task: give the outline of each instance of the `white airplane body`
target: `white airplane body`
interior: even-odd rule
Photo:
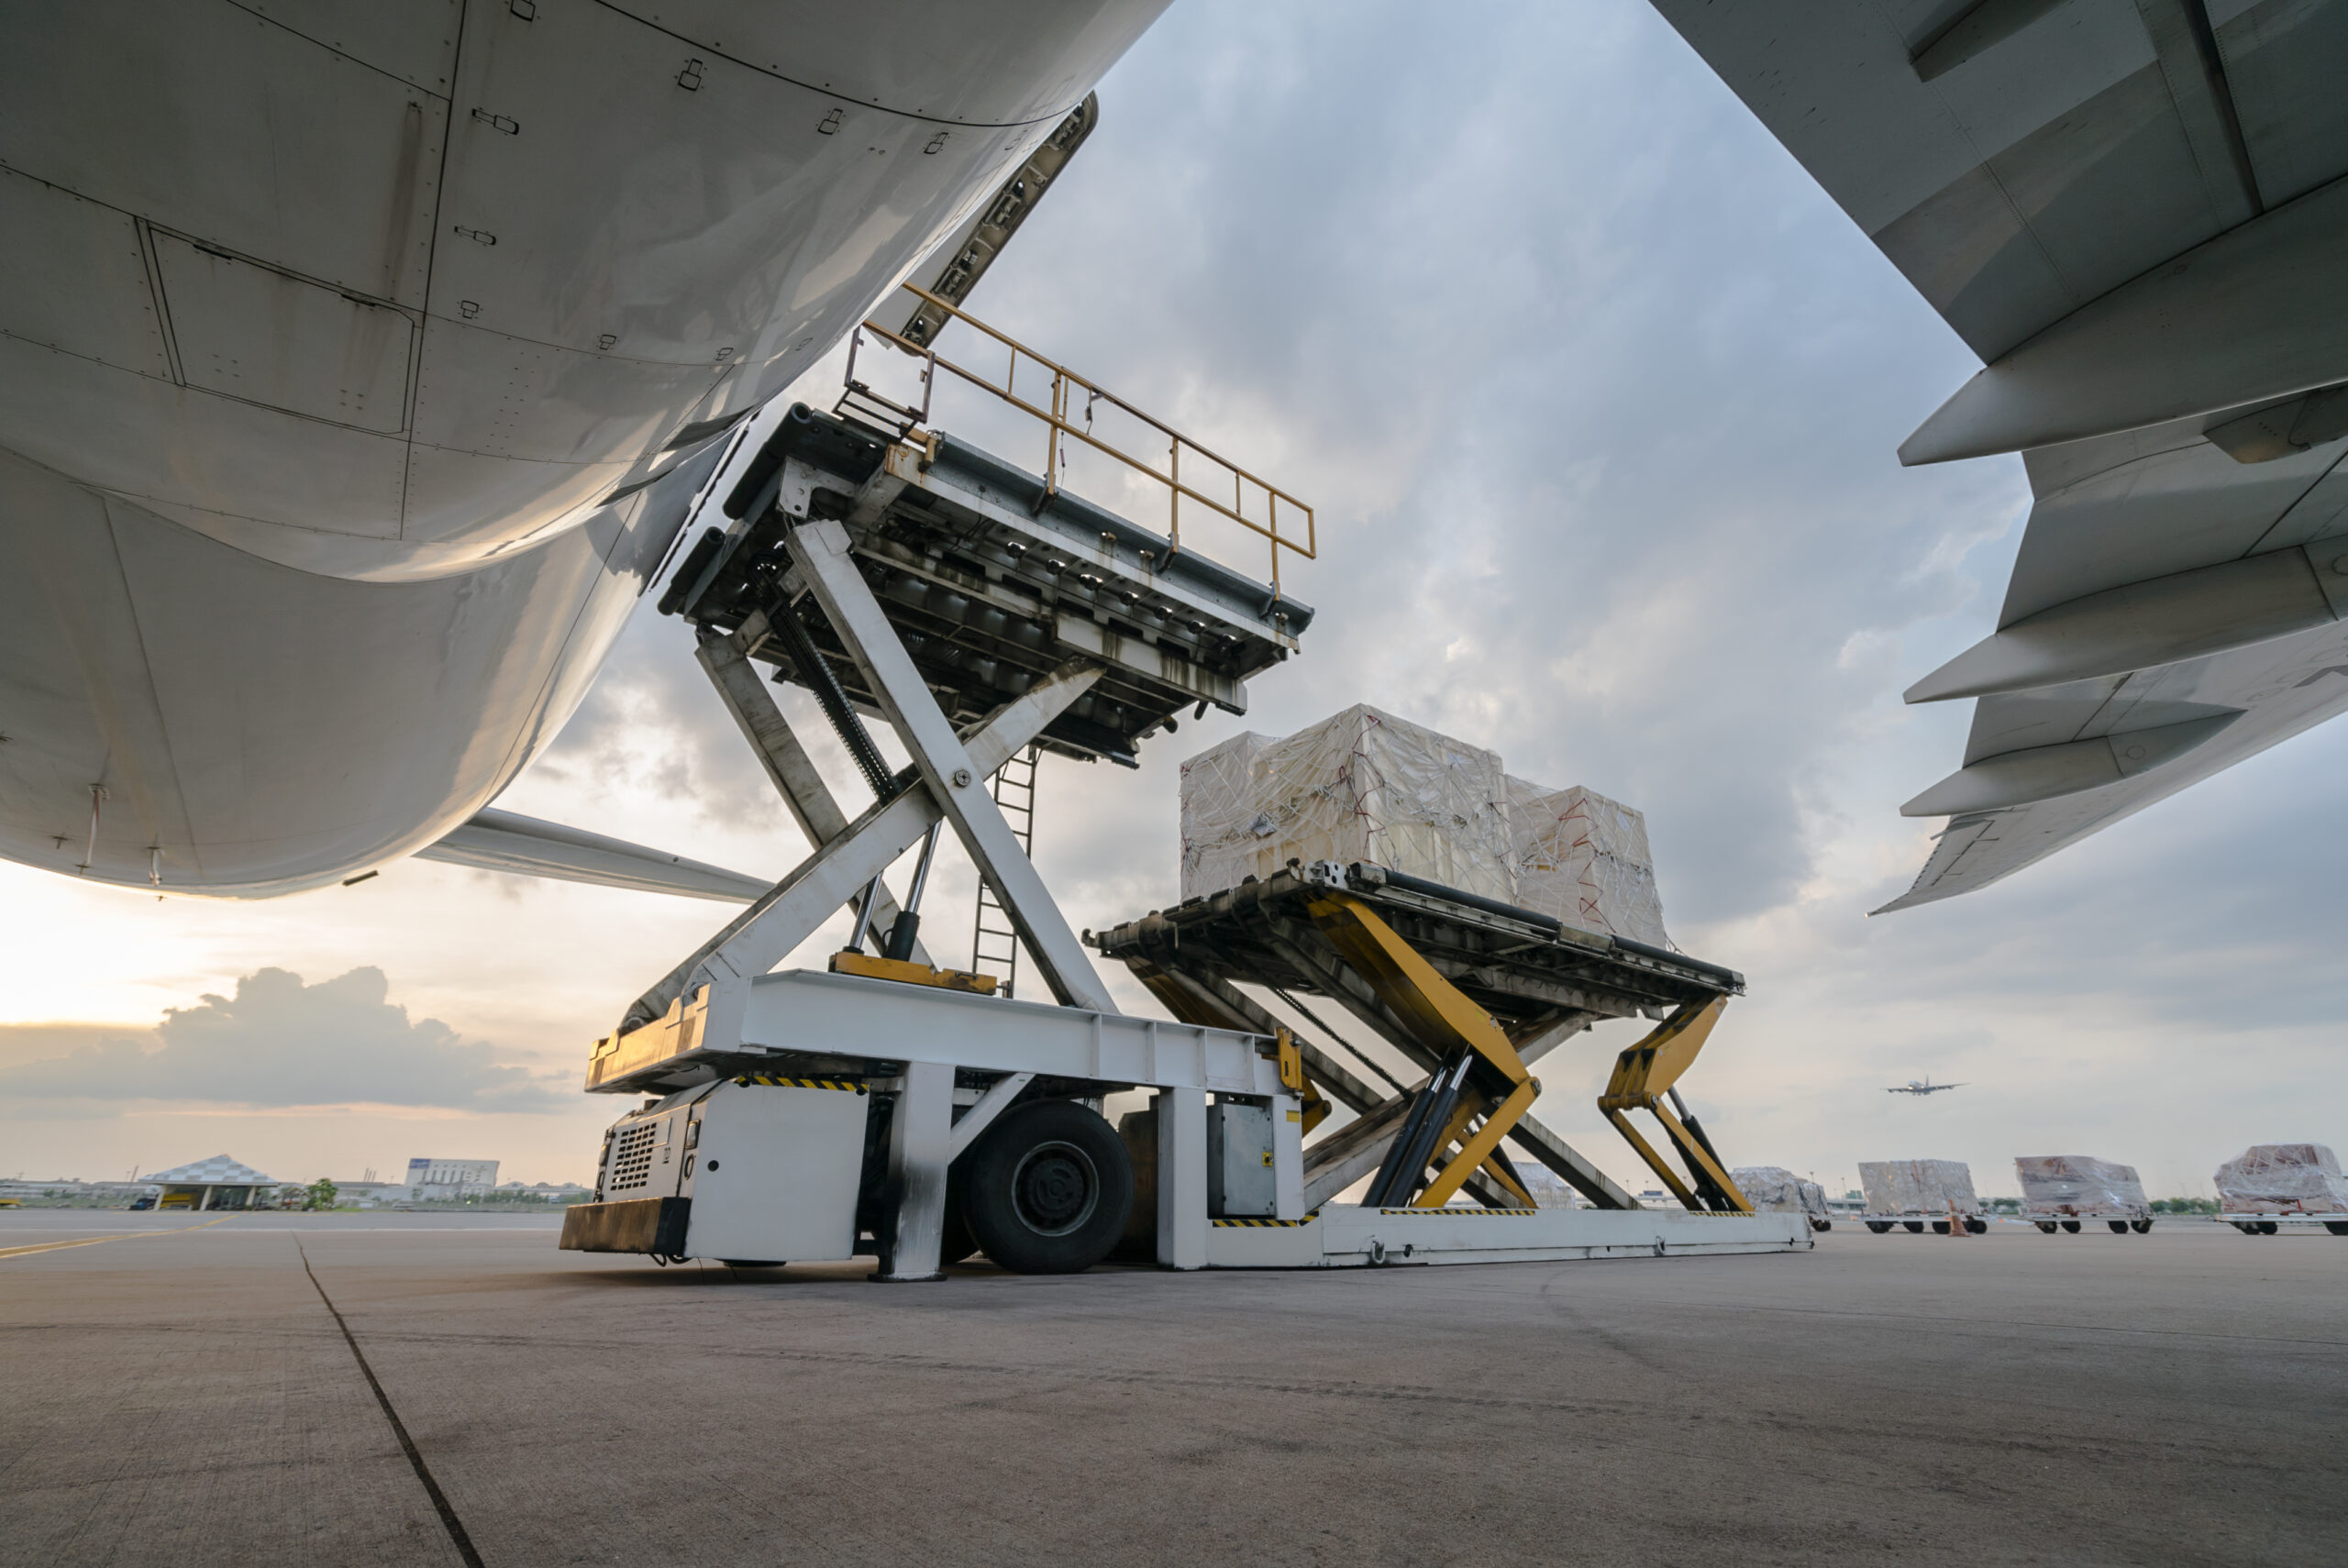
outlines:
[[[0,14],[0,856],[106,882],[250,897],[316,888],[475,830],[475,864],[609,862],[627,847],[557,843],[518,819],[475,823],[577,706],[739,421],[800,375],[1027,159],[1163,7],[1164,0],[872,0],[852,6],[738,0],[89,0],[69,6],[17,0]],[[2348,707],[2348,317],[2328,283],[2348,259],[2348,8],[2276,0],[1841,0],[1807,6],[1655,0],[1661,10],[1989,364],[1902,448],[1911,462],[2021,450],[2038,501],[1997,632],[1912,688],[1911,700],[1977,701],[1963,767],[1904,808],[1948,822],[1903,908],[1980,888]],[[737,898],[738,878],[700,867],[689,890]]]
[[[869,0],[864,5],[412,0],[179,0],[166,6],[11,6],[0,26],[0,856],[99,881],[240,897],[316,888],[434,844],[479,812],[548,744],[581,700],[742,419],[799,376],[1030,155],[1163,7],[1164,0]]]
[[[1967,1086],[1962,1082],[1935,1084],[1927,1077],[1922,1080],[1911,1080],[1906,1086],[1887,1087],[1885,1092],[1895,1094],[1904,1094],[1921,1097]]]

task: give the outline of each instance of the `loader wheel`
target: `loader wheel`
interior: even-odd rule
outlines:
[[[1938,1235],[1947,1235],[1951,1233],[1951,1220],[1936,1220],[1930,1223],[1933,1232]]]
[[[2077,1234],[2081,1231],[2082,1226],[2080,1220],[2067,1220],[2059,1222],[2062,1230],[2066,1233]]]
[[[1833,1222],[1829,1220],[1813,1218],[1811,1221],[1811,1230],[1822,1232],[1831,1231]]]
[[[2322,1223],[2328,1233],[2333,1236],[2348,1237],[2348,1221],[2337,1220],[2327,1220]]]
[[[2258,1232],[2263,1235],[2271,1236],[2278,1234],[2279,1227],[2276,1221],[2268,1220],[2258,1222]]]
[[[1007,1110],[969,1152],[961,1209],[970,1235],[995,1264],[1020,1274],[1080,1272],[1104,1258],[1124,1231],[1133,1200],[1133,1172],[1124,1142],[1103,1118],[1074,1101],[1046,1099]]]
[[[1914,1234],[1922,1234],[1925,1229],[1925,1222],[1919,1220],[1901,1221],[1908,1232]]]
[[[964,1186],[958,1163],[949,1176],[942,1231],[939,1259],[941,1267],[964,1262],[978,1253],[979,1247],[962,1214]]]
[[[1890,1221],[1868,1220],[1865,1222],[1867,1228],[1872,1233],[1880,1234],[1888,1233],[1893,1227]]]
[[[1965,1220],[1966,1231],[1971,1234],[1985,1234],[1988,1228],[1988,1222],[1985,1218],[1970,1217]]]
[[[2238,1231],[2246,1235],[2254,1235],[2257,1233],[2254,1224],[2243,1221],[2230,1221]]]
[[[2148,1218],[2130,1221],[2130,1228],[2137,1234],[2148,1234],[2153,1226],[2154,1221]]]

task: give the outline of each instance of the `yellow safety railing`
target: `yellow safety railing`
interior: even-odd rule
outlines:
[[[867,319],[852,342],[847,374],[849,398],[860,396],[895,416],[904,436],[927,421],[936,370],[943,370],[1042,422],[1047,426],[1046,494],[1058,492],[1064,439],[1080,443],[1168,487],[1169,555],[1181,549],[1182,503],[1187,500],[1268,540],[1272,586],[1278,591],[1282,549],[1316,559],[1317,537],[1312,507],[1176,431],[1088,379],[1042,356],[936,294],[908,282],[899,289],[968,326],[1008,352],[1002,381],[942,356],[935,348]],[[922,406],[916,408],[889,400],[855,379],[856,350],[867,331],[888,345],[924,361]],[[1091,429],[1093,409],[1105,403],[1136,421],[1165,444],[1162,470],[1157,455],[1138,456],[1103,439]],[[1038,406],[1015,390],[1023,361],[1051,374],[1048,406]],[[1233,497],[1228,504],[1182,478],[1187,457],[1194,480],[1202,466],[1230,473]],[[1084,400],[1083,425],[1071,422],[1071,409],[1079,395]],[[1250,496],[1260,498],[1263,520],[1247,515]],[[1290,520],[1283,532],[1283,512]]]

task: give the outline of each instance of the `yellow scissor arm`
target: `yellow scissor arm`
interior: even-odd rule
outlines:
[[[1446,1119],[1433,1137],[1413,1136],[1416,1122],[1408,1121],[1396,1140],[1405,1185],[1414,1186],[1424,1166],[1409,1170],[1409,1144],[1418,1142],[1442,1165],[1433,1182],[1409,1201],[1413,1208],[1442,1208],[1479,1168],[1498,1188],[1526,1209],[1535,1206],[1499,1150],[1501,1142],[1529,1109],[1540,1089],[1510,1039],[1490,1014],[1448,980],[1380,918],[1368,903],[1348,893],[1325,890],[1305,905],[1316,928],[1425,1049],[1461,1069],[1437,1071],[1425,1091],[1431,1102],[1421,1114],[1441,1114]],[[1440,1099],[1446,1083],[1454,1099]]]
[[[1682,1204],[1689,1209],[1743,1213],[1754,1212],[1699,1127],[1680,1119],[1667,1102],[1674,1085],[1694,1062],[1725,1009],[1726,996],[1701,1004],[1685,1003],[1645,1038],[1621,1053],[1598,1107]],[[1646,1110],[1656,1117],[1687,1165],[1694,1185],[1686,1184],[1626,1118],[1630,1110]]]

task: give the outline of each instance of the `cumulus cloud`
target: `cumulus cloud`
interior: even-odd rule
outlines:
[[[0,1065],[0,1096],[47,1099],[145,1100],[277,1107],[366,1103],[484,1111],[536,1111],[568,1107],[573,1100],[549,1076],[504,1061],[490,1044],[465,1040],[438,1019],[411,1020],[406,1008],[390,1001],[382,970],[364,966],[312,986],[284,969],[270,967],[240,978],[232,998],[205,993],[194,1007],[167,1009],[163,1021],[147,1041],[131,1032],[105,1032],[62,1054]]]

